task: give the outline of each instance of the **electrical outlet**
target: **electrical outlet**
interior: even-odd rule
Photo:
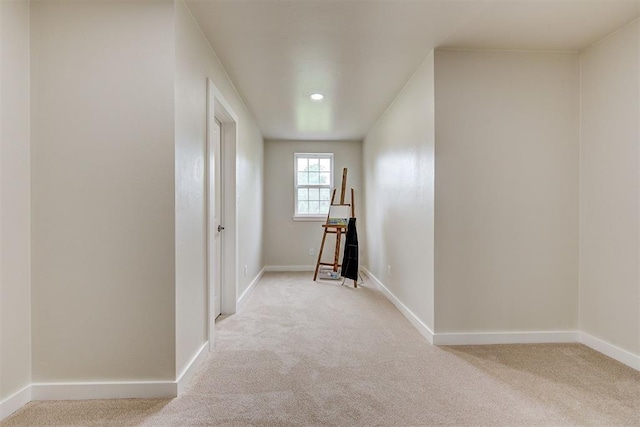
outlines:
[[[248,266],[246,265],[244,265],[244,277],[248,277]]]
[[[391,267],[389,264],[387,267],[387,276],[390,277],[391,277]]]
[[[309,251],[309,256],[313,256],[315,255],[315,251],[314,248],[310,248]]]

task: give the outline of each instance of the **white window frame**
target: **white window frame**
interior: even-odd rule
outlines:
[[[294,165],[293,171],[294,187],[294,214],[293,219],[297,221],[323,221],[327,219],[327,214],[304,214],[298,213],[298,188],[327,188],[327,185],[312,185],[308,184],[302,185],[298,185],[298,158],[307,158],[330,159],[330,179],[329,190],[331,195],[334,188],[334,153],[294,153],[293,163]]]

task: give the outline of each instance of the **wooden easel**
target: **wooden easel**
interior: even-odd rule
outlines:
[[[351,203],[345,203],[345,198],[347,175],[347,168],[343,168],[340,198],[340,203],[335,204],[336,189],[333,190],[332,194],[330,207],[325,224],[322,225],[323,229],[323,235],[316,266],[313,280],[316,281],[318,276],[319,270],[321,265],[326,266],[331,266],[334,272],[338,272],[338,268],[342,266],[339,262],[342,235],[347,233],[347,224],[330,224],[331,206],[349,206],[351,209],[351,217],[355,219],[355,205],[354,192],[353,188],[350,189]],[[333,259],[333,263],[322,262],[322,257],[327,234],[335,234],[336,238]],[[354,287],[357,287],[357,280],[354,280]]]

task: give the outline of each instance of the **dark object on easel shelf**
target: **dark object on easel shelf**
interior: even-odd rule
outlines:
[[[356,281],[358,280],[358,240],[356,226],[356,218],[350,218],[348,223],[345,244],[344,254],[342,263],[341,276]]]

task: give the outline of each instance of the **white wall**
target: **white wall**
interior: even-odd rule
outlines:
[[[575,53],[542,53],[438,50],[435,55],[436,139],[435,242],[435,332],[524,331],[573,331],[577,328],[578,290],[578,219],[579,59]]]
[[[640,103],[639,24],[636,22],[586,50],[581,54],[581,112],[580,189],[580,329],[585,333],[640,356],[640,303],[639,246],[640,190],[639,131]]]
[[[11,2],[1,1],[0,6],[0,206],[0,402],[29,384],[31,380],[30,238],[30,180],[29,87],[29,2]]]
[[[176,365],[179,374],[207,338],[207,291],[205,263],[206,259],[205,247],[204,164],[206,133],[207,78],[211,78],[238,117],[237,168],[238,221],[237,226],[239,233],[238,264],[239,296],[262,268],[262,178],[263,142],[260,132],[228,77],[219,60],[200,30],[187,7],[181,0],[176,5],[175,27],[176,36],[176,247]],[[248,276],[243,276],[243,265],[248,265]]]
[[[432,51],[385,113],[378,120],[366,136],[363,147],[363,163],[366,192],[365,204],[367,217],[366,235],[369,270],[423,323],[433,331],[434,321],[433,301],[434,289],[434,56]],[[387,273],[391,266],[391,275]]]
[[[350,187],[355,191],[357,227],[359,231],[360,261],[361,265],[365,256],[363,231],[365,226],[364,215],[362,173],[362,141],[290,141],[268,140],[265,144],[265,211],[264,228],[265,238],[264,249],[266,266],[315,267],[323,233],[321,225],[324,221],[294,221],[294,152],[311,153],[334,153],[334,186],[337,190],[336,201],[339,199],[343,167],[348,168],[346,202],[350,200]],[[325,244],[325,254],[334,254],[335,240],[331,235]],[[323,256],[325,262],[332,262],[331,255]],[[315,255],[310,256],[308,251],[313,247]]]
[[[174,6],[172,1],[140,1],[116,2],[37,1],[31,4],[31,32],[32,216],[33,382],[124,380],[175,380],[174,119]]]

